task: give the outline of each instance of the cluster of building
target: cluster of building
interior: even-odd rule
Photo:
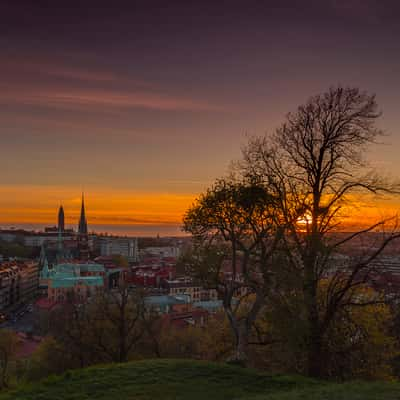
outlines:
[[[210,315],[222,309],[222,303],[215,289],[205,287],[191,277],[178,275],[176,266],[181,250],[180,245],[168,243],[161,246],[159,242],[139,249],[138,238],[89,234],[84,200],[83,195],[77,231],[65,227],[64,207],[59,208],[57,226],[45,228],[44,232],[39,233],[16,230],[0,230],[0,241],[23,243],[28,247],[40,248],[40,254],[37,259],[27,260],[0,260],[0,316],[12,312],[22,304],[28,304],[36,300],[38,305],[50,308],[70,300],[83,303],[100,291],[111,290],[120,285],[127,285],[133,290],[140,288],[146,293],[145,304],[155,312],[162,314],[165,322],[180,327],[199,324],[202,326]],[[375,261],[376,270],[382,271],[374,277],[373,282],[377,288],[398,293],[400,289],[400,259],[396,256],[397,250],[394,254]],[[246,289],[245,285],[241,285],[241,275],[239,269],[233,277],[231,263],[227,262],[223,266],[221,273],[226,280],[237,280],[237,297],[244,296]],[[332,271],[327,271],[328,275],[347,265],[350,255],[340,255],[334,261]]]
[[[40,289],[43,295],[50,301],[54,303],[61,303],[67,301],[69,296],[73,300],[79,302],[85,302],[89,298],[97,293],[99,290],[110,289],[119,285],[122,278],[121,269],[117,268],[106,268],[103,264],[93,263],[65,263],[57,264],[49,269],[47,262],[40,272]]]
[[[31,302],[35,299],[40,307],[51,308],[70,299],[76,302],[85,302],[99,291],[110,290],[121,284],[129,285],[132,290],[140,288],[146,291],[146,303],[150,309],[163,314],[175,324],[183,324],[204,323],[206,314],[221,307],[216,291],[204,289],[190,278],[178,278],[176,272],[176,263],[180,253],[180,247],[176,245],[148,245],[139,250],[138,238],[89,234],[83,195],[77,231],[65,228],[65,216],[63,205],[59,208],[57,226],[45,228],[44,232],[30,232],[19,230],[0,230],[0,240],[7,242],[17,242],[33,248],[41,248],[38,260],[4,262],[0,264],[0,311],[10,311],[13,307]],[[122,266],[117,263],[122,257],[127,262]]]
[[[29,232],[18,230],[0,230],[0,240],[7,242],[15,241],[29,247],[41,249],[36,260],[10,260],[0,263],[0,311],[5,313],[20,305],[29,303],[36,299],[38,307],[52,308],[58,304],[71,300],[75,302],[85,302],[100,291],[111,290],[120,284],[128,285],[132,290],[143,289],[146,294],[145,303],[153,310],[164,315],[172,323],[179,326],[204,323],[207,315],[221,309],[222,304],[215,289],[206,289],[190,277],[177,277],[176,263],[181,251],[180,246],[172,244],[160,245],[160,241],[139,249],[137,238],[90,234],[88,231],[84,198],[82,194],[81,210],[77,230],[65,228],[65,216],[63,206],[59,208],[57,226],[45,228],[44,232]],[[125,260],[124,265],[120,263],[121,259]]]
[[[58,222],[57,226],[47,227],[41,232],[26,231],[21,229],[6,229],[0,230],[0,241],[19,243],[27,247],[34,248],[45,248],[48,257],[50,258],[57,254],[65,259],[89,259],[92,254],[96,254],[102,256],[120,255],[127,258],[128,262],[137,262],[139,259],[138,238],[134,237],[120,237],[90,233],[88,232],[84,198],[82,194],[81,211],[77,231],[65,228],[65,214],[62,204],[58,212]],[[64,247],[60,253],[60,246]]]
[[[6,311],[12,311],[18,307],[22,303],[27,304],[35,300],[39,283],[39,267],[38,262],[32,261],[11,261],[9,262],[2,262],[0,265],[0,314],[3,318]]]

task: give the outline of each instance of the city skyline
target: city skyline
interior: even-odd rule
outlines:
[[[396,1],[352,1],[331,0],[323,3],[314,0],[301,4],[293,1],[253,3],[246,6],[232,1],[228,6],[194,2],[172,3],[168,5],[128,3],[110,8],[100,2],[87,2],[85,7],[56,5],[42,9],[30,4],[18,5],[5,0],[0,7],[0,45],[2,52],[0,95],[1,156],[0,165],[0,226],[27,224],[45,225],[53,221],[58,204],[63,203],[66,209],[66,224],[71,226],[79,211],[76,207],[82,189],[87,193],[90,209],[89,226],[119,226],[121,230],[142,225],[156,235],[161,227],[178,231],[182,215],[196,197],[227,171],[230,161],[240,158],[240,150],[250,136],[272,132],[284,121],[286,113],[294,110],[311,96],[338,84],[355,86],[377,95],[378,104],[383,113],[378,125],[390,135],[384,138],[385,144],[375,146],[369,156],[372,166],[391,176],[400,176],[398,118],[400,53],[398,17],[400,9]],[[382,202],[377,215],[398,210],[398,204]]]
[[[106,198],[103,193],[85,193],[86,210],[88,215],[88,227],[90,231],[105,232],[120,234],[136,234],[147,236],[159,234],[166,235],[184,235],[180,228],[180,220],[176,216],[180,209],[184,212],[185,208],[194,198],[182,196],[175,197],[164,195],[154,194],[149,203],[149,197],[128,196],[113,198],[112,195]],[[0,219],[0,228],[18,227],[36,230],[40,230],[47,226],[57,225],[57,215],[62,205],[65,215],[65,227],[76,229],[81,211],[81,196],[71,192],[71,197],[67,197],[63,188],[64,201],[56,201],[58,191],[47,199],[36,198],[37,203],[35,203],[35,195],[30,196],[33,208],[25,209],[24,204],[26,197],[31,190],[23,188],[27,192],[21,192],[21,206],[17,200],[13,208],[7,210],[6,218]],[[123,219],[119,215],[120,211],[113,211],[113,207],[118,210],[125,206]],[[35,219],[29,219],[29,212],[34,213]],[[163,200],[161,204],[163,209],[160,209],[160,196]],[[32,190],[33,195],[38,192]]]

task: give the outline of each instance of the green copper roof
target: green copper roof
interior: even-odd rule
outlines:
[[[208,301],[202,301],[194,302],[193,305],[195,307],[204,309],[208,311],[215,311],[220,309],[223,307],[223,303],[222,300],[212,300]]]
[[[53,288],[71,288],[77,285],[91,286],[98,287],[103,286],[103,278],[101,277],[71,277],[61,278],[57,277],[51,280],[51,285],[49,285]]]
[[[57,275],[61,273],[65,274],[74,275],[79,274],[79,268],[77,264],[68,264],[64,263],[66,264],[58,264],[53,267],[53,269]]]
[[[88,264],[81,264],[67,263],[63,263],[61,264],[57,264],[54,268],[57,273],[62,272],[70,273],[76,275],[80,273],[80,271],[87,272],[105,272],[105,267],[101,264],[94,264],[96,263]]]
[[[167,295],[158,295],[145,297],[144,301],[146,306],[151,309],[157,309],[163,312],[168,312],[171,306],[179,304],[186,304],[190,303],[190,296],[186,295],[173,296]]]
[[[73,274],[73,271],[56,271],[51,277],[53,277],[55,279],[59,278],[60,279],[64,279],[69,278],[80,277]]]
[[[100,273],[105,271],[104,266],[100,264],[74,264],[64,263],[55,265],[52,270],[44,270],[40,277],[50,280],[49,286],[53,288],[70,288],[79,284],[89,286],[103,286],[104,284],[103,276],[81,276],[81,273],[95,272]]]

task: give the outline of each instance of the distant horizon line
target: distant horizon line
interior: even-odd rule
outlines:
[[[159,224],[148,223],[140,224],[89,224],[89,232],[93,232],[99,234],[109,234],[125,236],[130,235],[149,237],[165,236],[182,237],[189,236],[181,230],[181,224],[177,223],[164,223],[160,222]],[[17,222],[19,223],[4,223],[0,222],[0,230],[4,229],[7,230],[16,230],[20,229],[35,232],[44,232],[44,228],[54,227],[58,225],[54,224],[47,225],[42,223],[24,222],[26,223]],[[65,229],[73,228],[76,232],[76,228],[75,224],[65,224]]]
[[[89,233],[103,234],[107,234],[119,236],[127,236],[131,235],[145,237],[187,237],[191,235],[182,231],[182,223],[165,222],[153,223],[149,223],[119,224],[106,224],[90,223],[88,229]],[[44,228],[51,228],[58,226],[55,224],[46,224],[42,222],[38,223],[33,222],[3,223],[0,220],[0,230],[25,230],[40,233],[38,232],[46,233]],[[358,231],[362,231],[366,227],[349,224],[347,226],[343,226],[343,229],[330,233],[354,233]],[[77,231],[76,224],[65,224],[65,228]],[[382,231],[377,230],[373,230],[368,233],[382,233]],[[95,230],[94,228],[98,228],[100,230]]]

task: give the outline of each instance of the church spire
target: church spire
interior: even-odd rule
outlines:
[[[78,233],[82,235],[86,235],[87,233],[87,222],[85,214],[84,195],[82,192],[82,198],[81,211],[78,229]]]
[[[84,194],[82,192],[82,199],[81,212],[78,229],[78,244],[79,258],[82,260],[88,260],[89,258],[88,234],[87,223],[85,212],[84,198]]]
[[[63,207],[61,204],[59,209],[58,216],[58,231],[62,233],[65,231],[65,219]]]

